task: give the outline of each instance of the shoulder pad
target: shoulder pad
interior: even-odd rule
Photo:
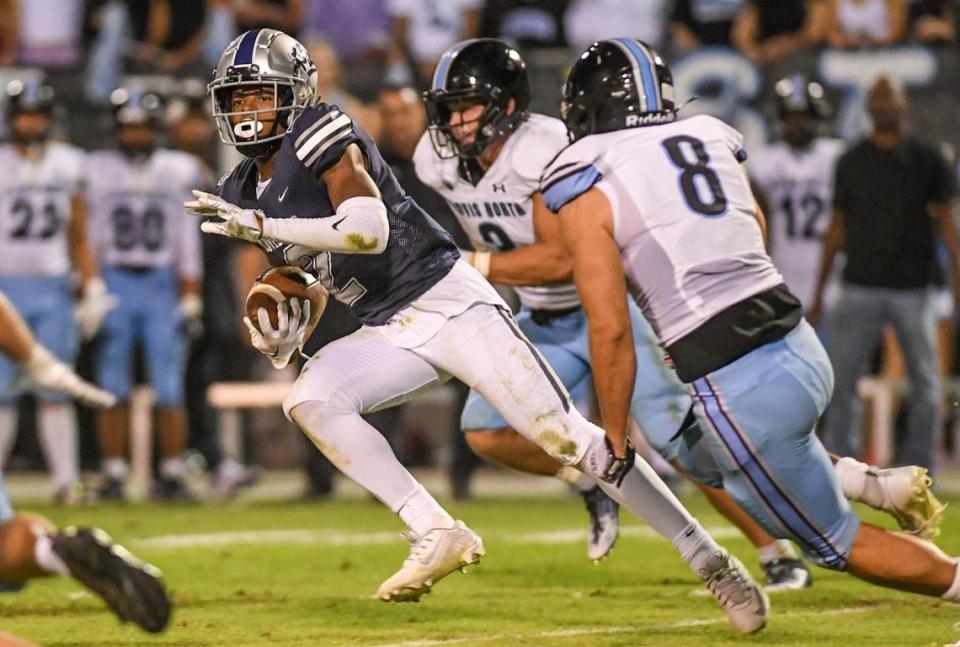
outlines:
[[[303,111],[289,134],[297,158],[318,176],[339,160],[348,145],[357,141],[352,122],[349,116],[341,111],[335,106],[321,104]]]
[[[442,162],[434,149],[431,139],[429,131],[425,131],[421,137],[417,145],[412,159],[417,176],[421,182],[438,191],[443,185],[441,167]]]
[[[566,204],[585,192],[602,179],[602,175],[594,164],[599,156],[596,152],[598,149],[591,140],[596,140],[598,136],[589,136],[568,146],[546,167],[540,180],[540,190],[547,207],[555,213]]]
[[[515,172],[525,181],[536,183],[543,174],[546,166],[564,149],[569,145],[566,127],[559,119],[533,113],[513,136],[519,139],[513,146],[511,162]]]

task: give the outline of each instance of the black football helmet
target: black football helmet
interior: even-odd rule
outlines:
[[[480,38],[464,41],[453,46],[444,53],[437,64],[430,89],[423,94],[427,110],[431,139],[437,154],[444,158],[457,157],[464,159],[474,159],[491,143],[518,128],[528,116],[528,109],[531,97],[531,88],[526,66],[518,51],[504,42],[493,38]],[[457,141],[450,126],[451,104],[475,102],[483,105],[484,109],[478,120],[480,125],[474,142],[464,145]],[[508,108],[511,98],[515,104],[514,111],[508,115]]]
[[[157,125],[162,117],[163,103],[159,95],[140,87],[132,85],[127,87],[118,88],[111,93],[110,98],[113,109],[114,122],[118,126],[145,123],[151,125]]]
[[[792,112],[805,112],[814,119],[823,120],[829,118],[831,112],[829,104],[826,99],[823,87],[817,82],[808,82],[803,75],[798,74],[783,78],[775,84],[775,101],[777,118],[781,120],[788,114]]]
[[[582,53],[569,72],[563,90],[561,116],[566,125],[571,142],[588,135],[609,132],[629,128],[674,122],[677,113],[671,72],[656,51],[641,41],[630,38],[614,38],[595,42]]]
[[[140,158],[149,154],[156,148],[163,114],[163,101],[157,93],[135,85],[115,89],[109,97],[113,108],[113,121],[120,150],[133,157]],[[126,127],[147,126],[152,134],[148,137],[138,131],[137,127],[124,131]]]
[[[55,115],[56,108],[55,93],[52,87],[45,84],[41,78],[30,78],[11,81],[6,87],[6,116],[12,140],[23,144],[40,143],[49,137]],[[14,126],[13,121],[15,116],[24,113],[39,113],[45,115],[49,118],[49,126],[44,130],[31,133],[24,133]]]

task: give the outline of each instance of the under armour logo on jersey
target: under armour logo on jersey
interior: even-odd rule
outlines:
[[[492,187],[493,192],[501,192],[506,193],[505,183],[494,183],[493,182]]]

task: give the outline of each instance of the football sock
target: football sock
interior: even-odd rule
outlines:
[[[851,500],[861,502],[878,509],[884,505],[885,499],[883,490],[876,475],[872,473],[871,466],[850,457],[843,457],[834,465],[834,469],[840,483],[844,496]]]
[[[760,563],[764,565],[779,559],[798,559],[798,556],[793,546],[789,540],[780,539],[773,542],[758,549]]]
[[[605,465],[608,453],[603,437],[599,436],[591,445],[580,465],[585,472],[598,471],[594,475],[601,488],[612,498],[637,516],[667,540],[672,541],[676,538],[696,521],[689,513],[649,465],[640,456],[636,457],[634,466],[625,476],[620,487],[601,481],[598,465]]]
[[[78,449],[75,411],[71,403],[46,403],[39,406],[37,424],[39,440],[55,487],[60,488],[67,487],[78,480]]]
[[[960,602],[960,559],[955,559],[956,567],[953,581],[950,587],[941,597],[943,599],[955,602]]]
[[[102,467],[103,473],[109,479],[122,481],[126,479],[129,471],[128,465],[125,459],[121,458],[108,458],[103,461]]]
[[[574,487],[581,492],[587,492],[597,487],[597,481],[591,476],[572,467],[564,466],[557,472],[556,477]]]
[[[454,521],[399,462],[383,435],[356,413],[348,408],[319,402],[304,402],[291,410],[291,417],[309,437],[317,447],[341,472],[373,495],[399,516],[418,536],[435,527],[453,527]]]
[[[432,529],[437,528],[451,528],[456,523],[453,519],[421,485],[417,484],[413,492],[408,495],[396,511],[401,519],[418,537],[422,536]]]
[[[13,447],[16,438],[17,426],[17,411],[15,406],[0,406],[0,467],[5,466]]]
[[[723,550],[697,521],[694,521],[672,539],[672,543],[680,553],[682,557],[695,572],[701,573],[707,561],[719,551]]]
[[[34,557],[37,564],[42,570],[50,574],[69,575],[70,571],[66,564],[53,550],[52,538],[45,533],[38,534],[34,546]]]

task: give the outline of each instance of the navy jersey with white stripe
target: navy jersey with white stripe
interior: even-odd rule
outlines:
[[[459,256],[455,243],[401,188],[373,142],[363,130],[335,106],[321,103],[304,111],[284,138],[277,154],[271,182],[260,196],[256,195],[258,173],[254,160],[244,160],[220,182],[218,193],[225,199],[246,208],[260,209],[269,218],[320,218],[333,216],[335,212],[326,187],[320,176],[337,162],[350,144],[357,144],[365,155],[368,172],[380,191],[387,211],[389,234],[386,250],[380,255],[316,252],[302,247],[265,240],[260,243],[273,265],[295,264],[317,275],[327,290],[338,300],[350,306],[362,323],[378,326],[428,290],[449,272]]]

